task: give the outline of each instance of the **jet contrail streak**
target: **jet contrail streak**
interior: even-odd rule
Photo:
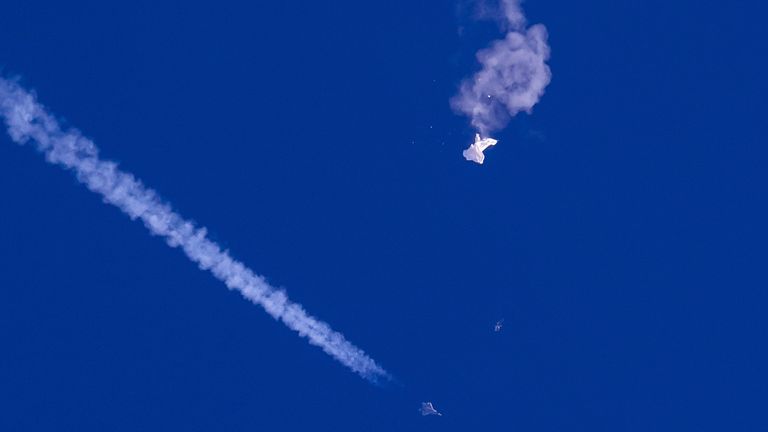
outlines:
[[[9,134],[16,143],[23,144],[30,142],[45,155],[48,162],[62,166],[74,172],[80,182],[103,197],[104,201],[118,207],[132,219],[140,219],[151,233],[163,237],[171,247],[181,247],[185,254],[202,269],[208,270],[231,289],[238,290],[244,297],[261,306],[273,317],[321,348],[328,354],[364,378],[374,383],[384,382],[389,379],[388,373],[372,359],[325,323],[311,316],[298,304],[291,302],[283,291],[270,286],[265,279],[231,257],[229,253],[207,238],[205,228],[199,228],[173,211],[169,204],[161,200],[155,192],[145,186],[131,174],[119,170],[116,163],[100,159],[95,144],[75,129],[62,130],[58,122],[36,99],[35,95],[25,90],[15,82],[0,78],[0,114],[5,119]]]

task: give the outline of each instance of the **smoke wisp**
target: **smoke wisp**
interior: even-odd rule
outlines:
[[[4,119],[12,140],[20,144],[31,143],[45,155],[47,161],[73,171],[79,181],[92,191],[102,196],[104,201],[117,207],[133,219],[140,219],[152,234],[163,237],[171,247],[178,247],[203,270],[208,270],[229,288],[240,292],[244,297],[261,306],[274,318],[281,321],[288,327],[364,378],[374,383],[382,383],[390,379],[387,372],[371,358],[323,322],[311,316],[298,304],[290,301],[284,292],[269,285],[266,280],[233,258],[207,237],[205,228],[198,227],[178,214],[152,190],[145,186],[132,175],[119,169],[116,163],[99,158],[98,151],[93,142],[74,129],[63,130],[56,119],[36,100],[35,96],[13,81],[0,78],[0,114]]]
[[[539,24],[526,28],[526,21],[518,0],[501,0],[502,26],[507,32],[505,38],[494,42],[487,48],[480,50],[476,56],[482,68],[474,76],[462,82],[458,94],[451,99],[451,105],[454,110],[470,117],[471,123],[482,136],[487,136],[491,132],[503,128],[513,116],[522,111],[530,112],[532,108],[539,100],[551,79],[551,71],[546,63],[550,54],[550,49],[547,43],[547,30],[543,25]]]

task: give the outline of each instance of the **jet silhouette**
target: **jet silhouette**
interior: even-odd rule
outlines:
[[[424,402],[423,404],[422,402],[420,413],[421,411],[422,416],[433,415],[442,416],[442,414],[437,411],[433,406],[431,402]]]

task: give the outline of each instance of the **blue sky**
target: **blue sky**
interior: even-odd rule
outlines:
[[[462,79],[476,71],[475,52],[500,35],[493,23],[473,21],[467,2],[443,1],[235,3],[65,2],[9,0],[0,11],[0,61],[6,75],[18,75],[54,113],[95,141],[104,156],[142,179],[235,256],[365,350],[398,379],[384,388],[368,384],[246,301],[77,183],[73,176],[1,134],[0,283],[0,430],[419,430],[641,431],[654,430],[764,430],[768,425],[763,412],[768,395],[765,270],[766,162],[765,6],[754,2],[526,1],[528,21],[547,25],[553,80],[531,115],[520,114],[501,132],[481,167],[460,157],[475,131],[448,106]],[[422,418],[416,411],[420,401],[432,400],[445,416]],[[493,322],[504,317],[504,331],[492,333]]]

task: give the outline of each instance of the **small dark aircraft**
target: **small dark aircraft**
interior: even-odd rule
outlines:
[[[494,331],[496,332],[500,332],[503,326],[504,320],[505,319],[500,319],[502,320],[497,321],[495,325],[494,326]]]

